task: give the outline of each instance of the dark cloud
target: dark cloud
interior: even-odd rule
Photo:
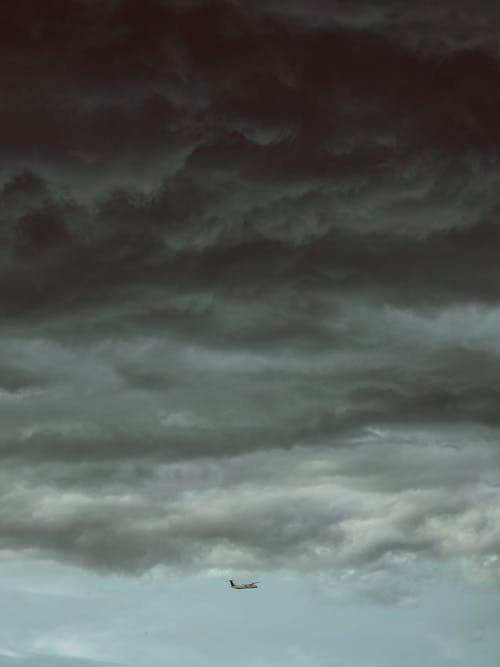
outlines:
[[[2,390],[9,392],[14,392],[21,391],[32,388],[42,387],[48,383],[47,377],[42,373],[32,372],[28,369],[16,367],[15,365],[7,365],[0,366],[0,386]]]
[[[335,570],[332,587],[348,584],[373,599],[393,603],[407,595],[397,576],[417,558],[465,559],[481,579],[496,576],[498,508],[499,347],[498,182],[500,175],[498,11],[488,3],[418,4],[386,2],[183,2],[120,0],[104,3],[79,0],[36,3],[23,0],[0,7],[2,126],[6,130],[0,169],[0,296],[3,325],[0,350],[0,454],[3,473],[0,547],[8,552],[65,559],[96,568],[140,571],[161,563],[183,567]]]

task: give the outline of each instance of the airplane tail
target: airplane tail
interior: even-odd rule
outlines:
[[[234,587],[234,582],[233,580],[229,580],[231,587]]]

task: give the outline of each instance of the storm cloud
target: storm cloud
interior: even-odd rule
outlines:
[[[335,586],[351,585],[376,599],[392,602],[405,598],[396,578],[417,559],[454,561],[476,580],[498,579],[500,550],[499,401],[500,397],[499,292],[500,67],[495,28],[498,11],[489,3],[430,4],[297,2],[29,1],[2,4],[0,209],[0,440],[1,474],[0,547],[4,556],[48,557],[99,569],[137,572],[158,566],[219,570],[319,570]]]

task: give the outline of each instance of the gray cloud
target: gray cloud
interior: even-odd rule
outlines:
[[[488,3],[473,12],[463,4],[401,8],[393,3],[193,3],[120,1],[105,4],[53,1],[47,4],[5,3],[0,22],[4,51],[0,121],[8,130],[0,170],[0,293],[3,326],[0,341],[0,456],[2,460],[1,550],[60,559],[98,568],[140,571],[159,564],[190,568],[318,570],[335,590],[348,586],[379,601],[398,602],[412,596],[397,577],[417,559],[465,560],[472,577],[497,577],[499,379],[497,221],[498,214],[500,73],[494,40],[495,10]]]
[[[489,481],[483,471],[497,461],[494,442],[469,443],[469,436],[458,435],[451,449],[445,439],[429,445],[429,433],[401,436],[396,433],[374,434],[336,454],[329,448],[263,452],[211,462],[207,460],[158,466],[146,476],[124,464],[106,464],[92,468],[63,464],[16,470],[23,483],[3,493],[1,521],[4,548],[27,554],[66,559],[101,569],[142,570],[165,562],[174,567],[208,567],[220,569],[285,569],[343,573],[362,587],[374,584],[373,596],[379,588],[372,579],[390,580],[393,567],[404,576],[405,564],[411,565],[416,557],[471,560],[476,577],[479,560],[484,559],[483,576],[488,576],[488,561],[498,553],[498,495],[494,494],[499,475],[492,472]],[[8,489],[9,468],[7,464],[1,489]]]

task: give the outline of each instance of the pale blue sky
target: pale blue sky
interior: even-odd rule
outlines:
[[[314,577],[291,578],[277,575],[264,575],[258,591],[232,591],[221,575],[196,576],[156,571],[140,578],[115,575],[101,576],[70,567],[47,563],[4,564],[0,568],[0,589],[2,601],[2,621],[0,629],[0,665],[7,667],[47,666],[74,667],[104,664],[183,667],[231,665],[237,667],[434,667],[494,667],[499,654],[498,621],[498,592],[483,585],[471,585],[442,568],[438,579],[425,579],[419,587],[419,600],[407,605],[388,606],[346,596],[334,597],[322,590]]]

